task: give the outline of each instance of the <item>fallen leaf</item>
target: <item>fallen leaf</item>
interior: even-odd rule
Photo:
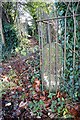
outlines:
[[[19,86],[17,86],[17,91],[19,92],[23,91],[23,88]]]
[[[72,115],[76,117],[80,117],[80,103],[78,104],[74,104],[76,105],[72,104],[74,105],[68,104],[66,106],[71,115]]]
[[[45,99],[46,101],[46,97],[44,96],[40,96],[40,99],[44,101]]]
[[[37,77],[34,81],[34,83],[37,85],[35,86],[40,86],[40,79],[39,81]]]

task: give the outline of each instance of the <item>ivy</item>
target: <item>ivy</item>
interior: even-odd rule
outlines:
[[[67,18],[67,26],[66,41],[66,68],[64,72],[64,80],[63,80],[65,84],[63,86],[61,83],[61,89],[66,91],[69,95],[72,99],[73,97],[73,101],[76,100],[78,100],[79,90],[80,85],[79,80],[79,73],[80,75],[79,68],[80,65],[79,61],[80,57],[79,56],[80,38],[80,26],[79,28],[80,20],[79,22],[80,16],[76,17],[76,38],[77,36],[75,50],[76,50],[75,55],[75,60],[76,58],[75,64],[75,68],[73,68],[73,62],[74,46],[74,23],[73,18]],[[67,5],[64,3],[63,2],[59,3],[57,3],[59,2],[55,3],[55,5],[57,9],[57,14],[60,16],[64,16],[67,8]],[[64,36],[65,25],[65,21],[64,19],[60,19],[61,32],[61,36]],[[72,9],[76,10],[77,4],[78,3],[71,3],[70,5],[71,9]],[[59,40],[61,43],[64,50],[64,39],[61,38],[63,37],[59,37]],[[68,9],[68,14],[70,17],[71,13]],[[79,11],[79,7],[80,7],[79,5],[78,9]],[[73,86],[73,82],[74,80],[74,84]]]
[[[3,21],[3,30],[5,41],[5,45],[3,45],[2,50],[2,57],[3,59],[8,58],[9,55],[15,52],[15,48],[19,45],[19,41],[17,35],[16,29],[15,29],[14,25],[13,25],[9,23],[4,23]]]

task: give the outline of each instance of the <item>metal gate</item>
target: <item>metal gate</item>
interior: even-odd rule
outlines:
[[[80,2],[72,3],[73,2],[64,3],[65,7],[66,6],[65,14],[63,15],[59,15],[57,11],[58,10],[56,6],[55,8],[55,4],[52,9],[54,9],[54,14],[51,16],[45,13],[43,9],[42,11],[42,8],[38,10],[40,14],[39,15],[39,20],[37,20],[38,26],[39,41],[40,53],[40,65],[41,69],[42,83],[42,89],[46,86],[49,90],[49,91],[53,90],[57,90],[61,81],[63,81],[63,85],[64,83],[64,78],[66,79],[67,74],[66,76],[65,72],[66,68],[69,69],[73,68],[71,69],[74,71],[76,67],[78,70],[78,67],[80,59],[79,54],[80,56],[79,47],[78,50],[76,48],[79,43],[80,39],[80,36],[77,35],[78,32],[80,32],[80,27],[79,29],[80,21],[80,15],[78,11],[78,10],[80,6]],[[69,60],[67,56],[67,52],[72,55],[71,59],[72,61],[71,65],[67,67],[68,61]],[[79,60],[78,63],[76,61],[77,55]],[[72,77],[72,84],[74,84],[74,80]],[[67,48],[70,47],[71,47],[68,52]],[[76,8],[73,7],[74,3],[75,4]],[[71,21],[71,22],[69,25],[68,23]],[[80,79],[79,77],[79,81],[80,83]],[[70,36],[74,35],[73,36],[73,37]],[[72,39],[74,40],[69,40]],[[62,10],[61,12],[63,12]],[[71,23],[71,27],[70,25]],[[72,43],[70,43],[71,41]],[[72,44],[72,46],[70,45]]]

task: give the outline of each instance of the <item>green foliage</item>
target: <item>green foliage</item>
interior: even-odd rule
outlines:
[[[16,84],[10,81],[11,82],[1,81],[0,82],[0,99],[2,96],[3,95],[7,93],[5,92],[10,90],[8,89],[17,85]]]
[[[67,92],[69,96],[69,97],[73,99],[73,101],[78,101],[79,93],[80,84],[79,81],[79,75],[80,73],[79,68],[80,64],[79,59],[80,57],[79,56],[80,40],[80,27],[79,29],[80,20],[79,22],[80,16],[79,16],[77,17],[76,18],[76,34],[77,40],[76,38],[75,53],[75,65],[74,69],[73,66],[74,58],[73,60],[74,50],[74,41],[73,43],[74,39],[74,23],[73,18],[67,18],[66,21],[67,19],[66,36],[66,69],[64,70],[64,74],[61,79],[63,79],[63,81],[61,85],[61,90],[63,90]],[[60,16],[64,16],[66,11],[67,5],[64,3],[63,2],[61,3],[56,2],[55,5],[57,9],[57,14]],[[60,19],[61,32],[61,38],[59,35],[59,39],[62,45],[63,50],[63,52],[65,48],[64,47],[64,38],[63,40],[62,36],[64,36],[65,26],[65,19]],[[74,9],[75,10],[77,6],[77,3],[71,3],[70,5],[71,9]],[[67,16],[68,14],[70,17],[71,13],[69,9],[68,12]]]
[[[38,2],[27,2],[27,4],[26,4],[24,9],[26,9],[24,10],[28,9],[31,15],[34,19],[37,19],[38,18],[37,14],[38,16],[38,8],[40,8],[45,9],[43,10],[47,13],[49,13],[49,8],[48,10],[49,4],[47,4],[44,2],[38,1],[40,2],[36,1]]]
[[[33,102],[30,102],[29,107],[33,114],[37,116],[42,116],[42,111],[45,106],[44,107],[44,102],[41,100],[37,102],[38,101],[33,100]]]
[[[22,55],[22,56],[26,56],[28,52],[29,44],[28,39],[25,37],[23,37],[23,39],[22,37],[19,45],[16,49],[16,52]]]
[[[16,74],[14,70],[12,69],[11,69],[8,74],[9,79],[12,81],[14,81],[17,75]]]
[[[15,52],[15,48],[18,46],[19,42],[17,35],[17,33],[15,29],[14,25],[8,23],[4,23],[3,21],[3,29],[5,41],[5,45],[3,45],[2,50],[2,57],[3,59],[8,58],[11,54]]]
[[[42,15],[41,11],[45,11],[46,14],[49,14],[50,9],[48,8],[50,7],[48,3],[46,5],[46,2],[41,1],[43,0],[39,0],[36,2],[27,2],[27,3],[26,5],[25,3],[24,10],[29,12],[32,17],[34,22],[33,23],[31,27],[33,35],[36,36],[37,36],[38,32],[38,25],[36,21],[37,19],[38,21],[39,17],[41,17],[41,13]],[[38,10],[41,9],[40,11]],[[29,32],[30,32],[30,31],[29,30]]]
[[[68,111],[66,107],[64,108],[63,109],[63,114],[64,118],[69,118],[67,119],[71,118],[72,118],[72,117]]]
[[[31,67],[29,68],[33,68],[29,70],[28,73],[29,78],[32,84],[35,78],[39,78],[37,79],[41,80],[41,76],[40,65],[40,59],[39,50],[38,46],[35,46],[30,52],[32,51],[31,57],[33,58],[26,60],[26,62],[28,65],[29,66]]]
[[[51,109],[53,113],[57,113],[58,117],[64,116],[62,117],[67,118],[71,117],[68,111],[65,106],[66,102],[67,101],[63,98],[57,98],[57,100],[53,100],[51,105]]]
[[[4,16],[2,16],[3,21],[7,22],[7,21],[12,24],[15,22],[16,16],[18,15],[18,10],[17,10],[17,2],[2,2],[2,8],[5,13],[6,16],[4,17]],[[6,20],[8,20],[6,21]],[[6,19],[7,18],[7,19]]]
[[[52,97],[56,95],[56,93],[52,93],[50,92],[48,96],[51,100],[52,98]]]

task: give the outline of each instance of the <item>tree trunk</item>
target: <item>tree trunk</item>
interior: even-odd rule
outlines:
[[[2,27],[2,7],[0,3],[0,12],[1,10],[0,15],[0,31],[2,42],[5,46],[5,41],[3,32]]]

